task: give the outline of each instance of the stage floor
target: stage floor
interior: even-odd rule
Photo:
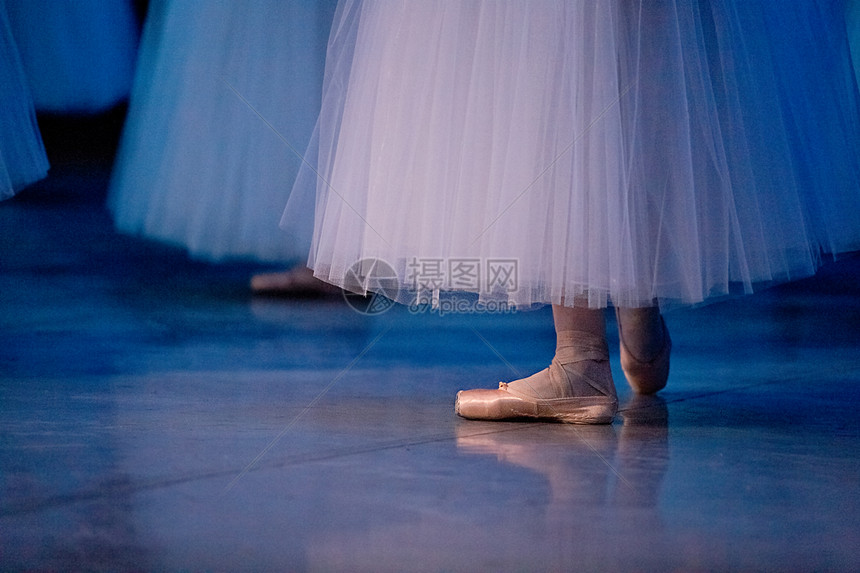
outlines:
[[[634,398],[620,372],[614,323],[609,316],[610,345],[621,410],[612,426],[585,427],[532,423],[484,423],[461,420],[452,411],[457,389],[493,385],[546,367],[555,347],[550,312],[459,315],[412,314],[402,307],[371,317],[354,311],[342,299],[296,300],[253,298],[246,287],[254,264],[212,265],[191,261],[178,249],[116,234],[102,200],[108,171],[95,165],[62,165],[38,189],[0,207],[0,570],[335,571],[858,570],[860,548],[860,258],[829,264],[817,277],[734,300],[667,314],[675,346],[669,387],[655,399]]]

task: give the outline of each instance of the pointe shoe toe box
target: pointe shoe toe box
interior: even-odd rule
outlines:
[[[537,413],[535,404],[527,402],[520,398],[500,389],[472,389],[458,392],[455,407],[456,413],[464,418],[484,420],[498,420],[516,417],[534,417]]]
[[[455,404],[455,413],[464,418],[478,420],[508,420],[526,418],[555,421],[577,424],[604,424],[611,423],[617,408],[617,401],[614,396],[602,396],[549,399],[545,400],[518,396],[507,391],[504,383],[499,390],[480,389],[466,390],[458,392]]]

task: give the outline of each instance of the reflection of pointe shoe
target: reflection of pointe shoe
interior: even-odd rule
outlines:
[[[616,458],[616,468],[619,474],[624,476],[623,483],[619,483],[615,499],[620,506],[627,507],[653,508],[659,503],[663,481],[669,465],[669,414],[667,405],[664,399],[657,395],[633,395],[629,401],[618,411],[623,420],[620,432],[618,454]],[[658,519],[648,525],[658,529],[662,526]]]
[[[581,468],[583,464],[578,458],[582,456],[593,456],[596,451],[603,460],[612,457],[617,446],[617,437],[613,425],[596,425],[581,427],[575,427],[564,425],[540,426],[518,426],[516,430],[488,431],[484,429],[475,430],[473,424],[462,424],[457,427],[456,436],[456,444],[458,451],[469,454],[480,455],[495,455],[499,460],[535,470],[541,473],[547,473],[552,466],[556,466],[566,458],[577,458],[574,465]]]
[[[619,412],[623,420],[623,425],[624,429],[633,428],[667,428],[669,417],[668,406],[665,400],[659,395],[649,395],[635,394],[623,405]]]
[[[532,471],[546,478],[550,490],[546,505],[546,518],[548,522],[563,525],[562,530],[570,530],[570,526],[580,518],[583,508],[604,508],[611,465],[606,461],[615,459],[618,444],[616,429],[611,425],[572,426],[568,425],[524,425],[512,430],[488,431],[479,424],[461,424],[457,426],[456,448],[462,454],[495,456],[498,461]]]
[[[545,459],[538,465],[531,464],[528,460],[547,455],[558,460],[559,449],[573,456],[584,454],[593,455],[596,450],[604,458],[611,457],[617,445],[616,429],[611,425],[594,425],[582,427],[574,427],[566,425],[518,425],[501,429],[491,430],[478,424],[461,424],[456,427],[456,445],[459,451],[470,454],[486,454],[495,455],[500,461],[506,461],[541,471],[546,470],[548,464]]]
[[[621,366],[630,385],[634,391],[640,394],[654,394],[665,387],[668,379],[672,344],[669,333],[662,316],[659,317],[662,330],[663,346],[653,359],[649,361],[640,361],[630,352],[624,340],[621,316],[616,307],[616,317],[618,324],[620,347]]]
[[[558,348],[550,367],[529,377],[508,383],[501,382],[498,390],[466,390],[458,393],[455,408],[456,413],[465,418],[481,420],[499,420],[523,418],[532,418],[578,424],[610,424],[617,408],[617,399],[608,361],[608,351],[605,339],[588,333],[576,331],[558,332]]]
[[[314,277],[312,270],[304,267],[299,267],[286,271],[253,275],[251,282],[251,289],[254,294],[275,296],[300,297],[325,296],[339,294],[341,290]]]

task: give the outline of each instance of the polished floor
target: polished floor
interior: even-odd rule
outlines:
[[[188,260],[178,249],[115,234],[103,204],[107,165],[72,161],[56,166],[49,180],[0,208],[0,570],[61,571],[857,571],[860,564],[860,259],[850,257],[828,266],[816,277],[746,297],[667,315],[675,346],[670,385],[658,398],[636,399],[627,388],[613,351],[613,366],[623,407],[612,426],[585,427],[532,423],[484,423],[461,420],[452,412],[457,389],[492,385],[544,367],[553,353],[552,319],[548,310],[504,315],[415,315],[400,307],[375,316],[359,314],[338,298],[319,300],[253,298],[246,287],[253,264],[210,265]]]

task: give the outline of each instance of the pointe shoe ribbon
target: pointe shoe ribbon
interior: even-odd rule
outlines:
[[[642,361],[636,358],[629,350],[624,340],[621,318],[617,308],[616,310],[616,320],[617,318],[620,344],[620,356],[622,369],[632,389],[639,394],[654,394],[665,387],[669,376],[670,358],[672,343],[669,333],[662,316],[660,317],[663,341],[663,346],[656,356],[649,361]]]
[[[576,331],[558,332],[558,344],[556,354],[549,368],[528,377],[508,383],[501,382],[497,390],[466,390],[458,393],[455,410],[461,417],[483,420],[499,420],[521,418],[533,418],[580,424],[598,424],[611,422],[617,408],[617,399],[608,362],[608,348],[604,338],[587,333]]]

